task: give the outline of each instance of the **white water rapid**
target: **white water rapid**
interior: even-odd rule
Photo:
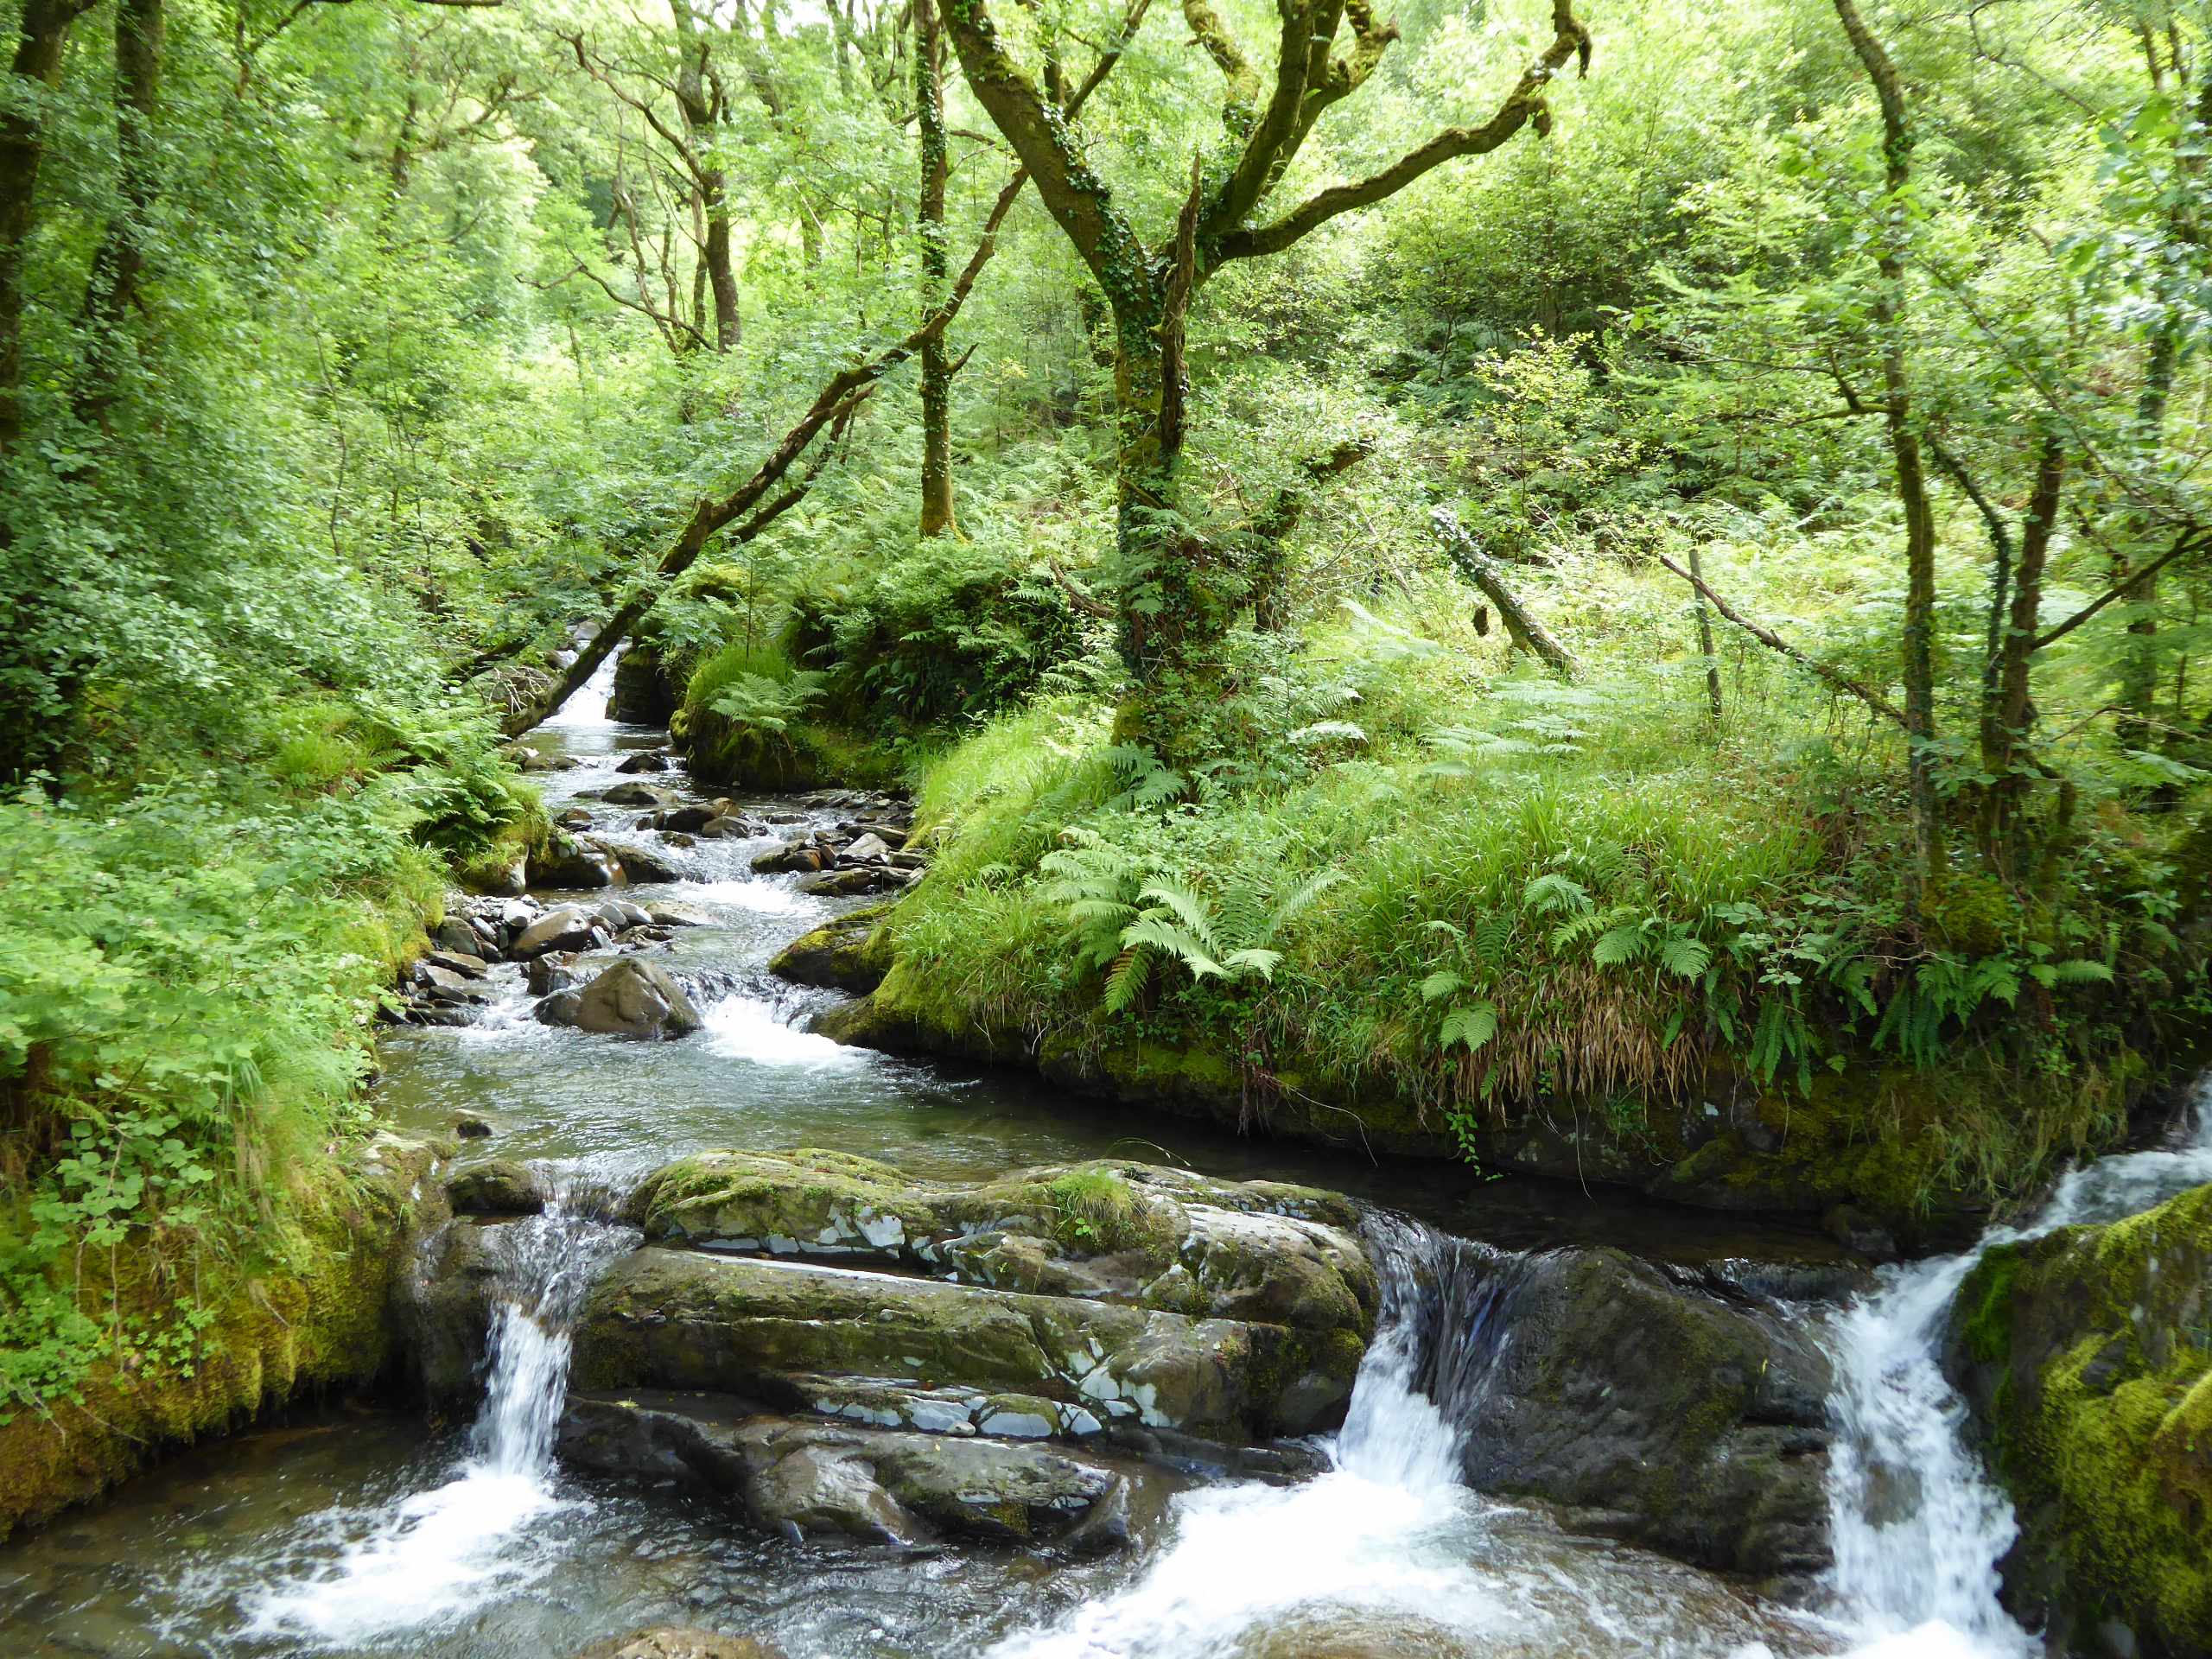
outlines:
[[[1460,1438],[1449,1408],[1494,1342],[1486,1294],[1470,1294],[1462,1255],[1482,1248],[1377,1217],[1370,1235],[1385,1285],[1379,1332],[1360,1370],[1344,1427],[1325,1448],[1330,1467],[1316,1477],[1286,1485],[1255,1481],[1203,1486],[1176,1499],[1172,1533],[1147,1566],[1118,1592],[1086,1603],[1054,1624],[1001,1641],[986,1659],[1205,1659],[1305,1652],[1396,1656],[1486,1653],[1770,1659],[1775,1625],[1698,1573],[1624,1548],[1566,1536],[1538,1516],[1478,1497],[1460,1479]]]
[[[587,680],[543,724],[547,727],[571,730],[582,728],[601,728],[613,724],[608,714],[620,652],[611,652]]]
[[[302,1650],[358,1645],[405,1629],[437,1623],[542,1577],[557,1558],[558,1545],[545,1519],[581,1502],[555,1489],[553,1447],[566,1388],[573,1323],[601,1267],[635,1243],[635,1234],[576,1213],[557,1198],[537,1219],[499,1230],[505,1256],[498,1263],[499,1291],[491,1321],[486,1394],[465,1455],[442,1483],[379,1506],[326,1510],[302,1522],[271,1580],[242,1598],[248,1638],[285,1639]]]
[[[2019,1227],[1992,1229],[1969,1252],[1886,1269],[1878,1289],[1847,1309],[1830,1328],[1838,1386],[1831,1403],[1838,1429],[1829,1484],[1837,1609],[1865,1659],[2024,1659],[2040,1647],[1999,1605],[1998,1565],[2016,1535],[2014,1511],[1961,1437],[1966,1408],[1942,1375],[1938,1358],[1947,1311],[1958,1288],[1986,1249],[2076,1224],[2113,1220],[2141,1212],[2185,1190],[2212,1181],[2212,1085],[2200,1084],[2190,1116],[2164,1149],[2108,1157],[2066,1175],[2035,1216]]]

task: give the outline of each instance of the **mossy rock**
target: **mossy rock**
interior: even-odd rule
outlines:
[[[391,1287],[419,1230],[444,1218],[442,1191],[430,1176],[436,1154],[431,1146],[380,1135],[359,1149],[327,1191],[303,1202],[301,1243],[285,1260],[243,1274],[215,1305],[189,1375],[175,1368],[100,1369],[83,1383],[81,1402],[57,1402],[42,1412],[21,1412],[0,1427],[0,1537],[98,1495],[171,1448],[226,1431],[303,1395],[368,1384],[393,1356],[394,1327],[387,1312]],[[143,1294],[174,1295],[174,1288],[149,1286]]]
[[[891,964],[888,934],[881,924],[890,906],[878,904],[847,912],[801,936],[772,958],[769,970],[791,982],[865,995],[879,987]]]
[[[648,1177],[629,1200],[625,1215],[652,1241],[692,1243],[736,1253],[882,1262],[922,1274],[1037,1294],[1085,1297],[1177,1312],[1370,1336],[1379,1295],[1373,1268],[1357,1239],[1357,1208],[1342,1195],[1280,1183],[1217,1181],[1185,1171],[1115,1160],[1032,1170],[971,1185],[918,1182],[888,1166],[849,1154],[804,1148],[790,1153],[714,1152],[683,1159]]]
[[[1067,1298],[1031,1295],[873,1273],[830,1272],[683,1251],[646,1248],[619,1264],[592,1290],[576,1334],[573,1375],[577,1388],[602,1390],[658,1388],[732,1394],[807,1409],[820,1377],[888,1379],[907,1387],[1033,1395],[1089,1410],[1103,1422],[1125,1421],[1236,1443],[1325,1427],[1340,1419],[1364,1345],[1357,1332],[1313,1332]]]
[[[2008,1597],[2024,1616],[2080,1629],[2107,1624],[2131,1630],[2141,1653],[2177,1656],[2212,1651],[2212,1186],[2201,1186],[2130,1220],[2074,1228],[1989,1250],[1962,1284],[1950,1311],[1944,1366],[1971,1406],[1981,1446],[2016,1502],[2024,1532],[2005,1568]]]

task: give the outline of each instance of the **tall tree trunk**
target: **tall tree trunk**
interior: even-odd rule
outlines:
[[[701,256],[706,268],[714,310],[715,350],[727,353],[739,344],[741,334],[738,289],[732,264],[730,212],[727,199],[726,174],[715,149],[721,135],[723,104],[719,81],[709,77],[709,48],[690,0],[671,0],[671,10],[680,37],[676,99],[684,124],[690,164],[706,228]]]
[[[1934,774],[1936,725],[1934,703],[1935,520],[1906,362],[1904,234],[1894,221],[1910,211],[1906,198],[1914,144],[1899,74],[1885,49],[1867,29],[1853,0],[1833,0],[1840,22],[1876,92],[1883,121],[1886,189],[1881,211],[1890,222],[1878,233],[1873,317],[1879,343],[1884,392],[1883,410],[1906,531],[1907,594],[1902,639],[1902,671],[1915,855],[1908,880],[1908,897],[1916,907],[1926,883],[1939,874],[1944,855]]]
[[[703,254],[712,299],[716,351],[726,353],[738,346],[741,339],[739,293],[732,261],[730,213],[724,194],[724,178],[720,168],[708,168],[706,181],[702,185],[706,224]]]
[[[1993,872],[2007,880],[2018,874],[2018,816],[2030,771],[2021,754],[2033,717],[2030,677],[2037,643],[2043,585],[2051,536],[2058,517],[2066,458],[2061,438],[2054,433],[2044,435],[2022,532],[2011,594],[2011,613],[1999,648],[1997,671],[1984,695],[1980,736],[1981,769],[1990,780],[1984,787],[1980,817],[1982,855]]]
[[[21,442],[23,423],[22,404],[24,247],[35,224],[36,186],[45,145],[40,113],[48,92],[58,80],[63,48],[70,24],[86,9],[89,0],[25,0],[10,64],[10,90],[0,102],[0,462],[10,457]]]
[[[155,194],[153,127],[156,117],[165,32],[163,0],[119,0],[115,34],[115,101],[120,201],[111,213],[92,260],[84,309],[92,336],[91,357],[77,404],[79,416],[95,420],[106,410],[115,393],[122,334],[138,296],[146,264]]]
[[[925,315],[940,307],[950,273],[945,215],[949,160],[943,103],[944,52],[933,0],[915,0],[916,53],[914,74],[919,135],[920,179],[918,217],[924,285],[923,309]],[[919,531],[924,538],[943,535],[955,527],[950,427],[950,373],[947,345],[941,332],[924,343],[919,357],[923,443]]]

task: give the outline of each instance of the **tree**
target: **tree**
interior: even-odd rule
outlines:
[[[1279,0],[1280,35],[1272,79],[1266,77],[1206,0],[1184,0],[1185,21],[1225,81],[1223,148],[1211,157],[1192,157],[1188,193],[1171,229],[1143,239],[1086,158],[1051,49],[1033,73],[984,0],[959,0],[945,18],[969,86],[1035,181],[1042,201],[1105,295],[1114,321],[1118,461],[1116,635],[1118,651],[1135,691],[1124,712],[1123,735],[1169,751],[1177,741],[1166,702],[1201,689],[1243,595],[1179,511],[1176,474],[1188,427],[1185,347],[1188,309],[1198,287],[1230,262],[1279,254],[1339,216],[1382,201],[1446,162],[1492,152],[1523,129],[1549,130],[1546,88],[1571,60],[1586,72],[1592,41],[1566,0],[1553,0],[1551,40],[1483,125],[1446,128],[1370,176],[1325,188],[1255,224],[1321,116],[1365,83],[1399,32],[1362,0]]]

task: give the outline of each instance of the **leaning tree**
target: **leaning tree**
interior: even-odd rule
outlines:
[[[1122,737],[1167,747],[1173,725],[1163,705],[1176,696],[1202,695],[1218,645],[1246,595],[1230,563],[1176,511],[1176,469],[1188,422],[1184,351],[1187,311],[1198,288],[1229,263],[1280,253],[1338,217],[1379,203],[1447,162],[1494,151],[1523,129],[1548,132],[1547,87],[1572,59],[1586,73],[1592,39],[1566,0],[1552,0],[1552,38],[1483,124],[1446,127],[1373,175],[1322,188],[1290,206],[1275,200],[1278,188],[1319,118],[1368,81],[1399,31],[1363,0],[1275,0],[1280,35],[1273,68],[1255,61],[1207,0],[1182,0],[1184,21],[1224,80],[1222,141],[1192,160],[1190,188],[1172,227],[1145,240],[1086,157],[1052,42],[1021,40],[1033,27],[1029,8],[1002,30],[988,0],[944,0],[944,20],[972,92],[1020,157],[1049,211],[1103,291],[1115,323],[1115,380],[1118,421],[1117,646],[1134,688],[1122,720]]]

